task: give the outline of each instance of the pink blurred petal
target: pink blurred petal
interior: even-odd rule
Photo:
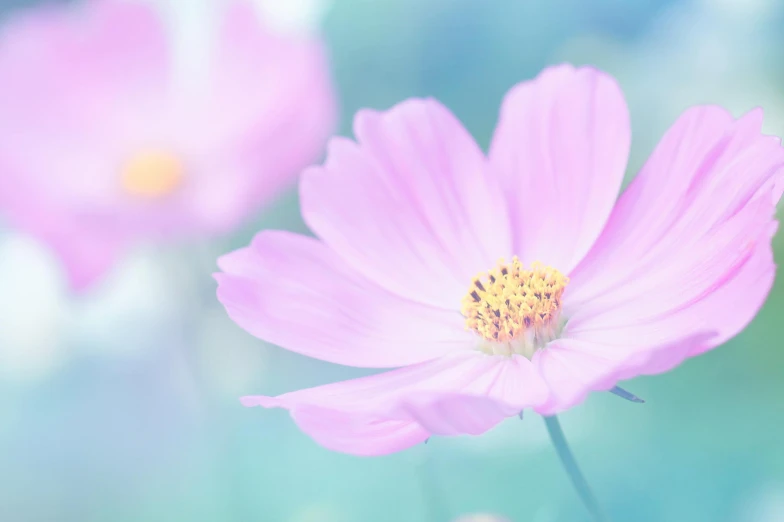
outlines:
[[[71,288],[78,291],[86,290],[103,278],[127,246],[117,235],[110,233],[104,234],[95,229],[93,222],[84,222],[74,215],[59,216],[57,206],[59,202],[46,200],[42,197],[34,200],[18,198],[19,191],[34,190],[29,179],[17,179],[13,177],[0,175],[0,206],[8,215],[10,225],[24,231],[35,231],[37,237],[58,255],[62,263]],[[0,157],[0,173],[4,166]]]
[[[303,215],[311,228],[352,267],[396,294],[432,305],[456,310],[471,278],[495,265],[500,256],[511,256],[511,240],[506,210],[500,188],[489,174],[484,155],[456,118],[436,100],[407,100],[385,112],[361,111],[356,115],[354,127],[359,144],[339,137],[331,141],[325,166],[305,171],[301,185]]]
[[[317,240],[284,232],[261,232],[250,246],[222,257],[218,262],[223,272],[216,275],[218,282],[218,297],[234,321],[255,336],[302,354],[337,363],[363,367],[387,367],[418,363],[454,351],[469,350],[473,344],[473,336],[464,329],[463,318],[458,314],[403,299],[381,288],[349,269],[334,252]]]
[[[93,286],[105,276],[110,269],[117,261],[123,249],[122,245],[118,245],[113,238],[106,238],[102,240],[95,240],[91,238],[83,241],[76,235],[62,237],[58,236],[51,238],[50,243],[61,258],[66,271],[71,288],[77,291],[83,291]]]
[[[595,69],[562,65],[544,70],[535,80],[524,82],[512,88],[505,97],[490,151],[490,156],[495,172],[502,177],[509,205],[515,236],[515,252],[526,263],[541,261],[567,273],[582,259],[601,232],[614,204],[626,169],[631,137],[629,117],[623,95],[614,79]]]
[[[225,101],[218,107],[213,108],[209,126],[216,135],[215,139],[233,142],[236,150],[221,159],[236,158],[238,177],[243,183],[240,208],[248,208],[268,202],[283,190],[295,184],[301,170],[320,158],[328,138],[334,130],[337,118],[336,96],[331,82],[329,57],[321,40],[311,37],[276,34],[268,29],[256,15],[257,11],[250,2],[234,2],[229,7],[221,27],[221,36],[215,58],[213,96]],[[214,186],[219,186],[221,176],[208,176]],[[265,175],[243,176],[250,168]],[[234,218],[227,228],[235,226],[241,215]],[[213,189],[205,186],[205,194],[209,195]],[[266,114],[267,118],[259,118],[258,114]],[[215,165],[212,170],[220,169],[220,165]],[[245,131],[236,136],[237,130]]]
[[[163,88],[169,57],[164,26],[153,7],[139,2],[116,0],[92,0],[73,8],[49,6],[23,11],[3,27],[0,37],[0,74],[3,90],[18,95],[4,99],[3,107],[27,118],[44,117],[54,109],[57,116],[68,111],[72,117],[99,117],[101,112],[115,109],[105,95],[110,91],[122,91],[132,102]],[[35,103],[43,96],[49,96],[56,86],[58,95],[46,99],[46,104]]]
[[[213,49],[203,57],[204,81],[184,82],[174,77],[181,71],[174,63],[173,40],[155,7],[128,0],[95,0],[77,5],[47,7],[23,11],[2,28],[0,35],[0,138],[0,185],[6,193],[0,200],[0,211],[9,221],[44,240],[60,251],[80,289],[110,267],[120,245],[148,242],[192,241],[232,231],[295,181],[300,170],[318,157],[337,117],[325,48],[319,38],[274,36],[251,13],[249,2],[234,2],[221,7]],[[122,188],[122,168],[133,156],[152,149],[174,154],[183,164],[184,180],[172,193],[153,199],[135,196]],[[73,249],[62,242],[77,235]]]

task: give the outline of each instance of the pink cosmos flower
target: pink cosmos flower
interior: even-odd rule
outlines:
[[[598,70],[564,65],[545,70],[534,80],[518,84],[506,95],[489,153],[486,157],[456,118],[435,100],[410,99],[385,112],[361,111],[354,121],[355,140],[333,138],[325,165],[306,170],[300,185],[303,216],[319,239],[272,231],[260,233],[249,246],[219,259],[218,296],[233,320],[253,335],[301,354],[344,365],[396,369],[371,376],[270,397],[244,397],[243,405],[287,408],[298,426],[326,448],[361,455],[387,454],[422,442],[432,435],[479,434],[526,409],[550,416],[579,404],[590,391],[612,389],[619,380],[667,371],[686,359],[716,347],[743,329],[764,302],[775,275],[770,240],[775,231],[774,210],[784,187],[784,152],[778,139],[761,134],[762,112],[757,109],[737,120],[718,106],[690,108],[668,131],[634,181],[616,201],[626,167],[631,138],[628,110],[616,81]]]
[[[91,1],[81,6],[44,8],[24,13],[0,31],[0,213],[13,225],[48,242],[61,257],[75,288],[83,288],[101,276],[125,249],[136,242],[195,238],[230,231],[294,180],[299,171],[318,157],[332,128],[336,110],[323,47],[319,39],[276,35],[263,28],[249,3],[235,2],[224,10],[211,54],[204,56],[204,80],[184,86],[176,74],[172,37],[157,12],[142,3],[118,0]]]

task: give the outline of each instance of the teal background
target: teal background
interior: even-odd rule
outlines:
[[[0,521],[38,521],[441,522],[469,512],[493,512],[517,522],[581,522],[587,519],[547,440],[542,420],[533,414],[506,422],[483,437],[438,438],[398,455],[369,459],[328,452],[298,431],[285,412],[241,408],[237,396],[252,393],[273,394],[366,373],[307,359],[254,339],[230,322],[214,297],[214,257],[246,243],[265,226],[305,232],[294,189],[233,236],[210,244],[139,254],[157,278],[133,305],[123,304],[96,325],[81,313],[121,283],[112,278],[96,295],[68,298],[64,304],[76,318],[56,341],[57,364],[27,379],[6,372],[0,383]],[[629,179],[679,112],[693,103],[721,103],[737,115],[759,104],[766,109],[766,132],[784,135],[784,4],[776,0],[667,1],[577,0],[336,0],[323,23],[341,101],[341,134],[350,135],[351,116],[359,107],[385,108],[410,96],[435,96],[452,109],[484,147],[488,144],[503,93],[516,82],[535,76],[542,67],[563,61],[593,64],[617,76],[630,104],[634,137]],[[784,522],[784,354],[783,345],[784,281],[779,278],[763,310],[744,332],[725,345],[662,376],[634,379],[623,386],[648,401],[643,406],[598,393],[560,418],[585,473],[612,520],[640,522]],[[782,235],[773,240],[778,262],[784,254]],[[25,2],[0,2],[6,14]]]

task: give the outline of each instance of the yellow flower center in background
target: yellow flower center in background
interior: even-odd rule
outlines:
[[[176,155],[163,151],[145,151],[133,157],[125,164],[122,174],[122,186],[129,194],[150,198],[157,198],[170,194],[181,184],[184,170],[182,163]]]
[[[498,354],[519,353],[530,357],[536,350],[557,336],[559,326],[558,321],[562,295],[570,279],[555,269],[537,262],[528,270],[524,269],[518,258],[514,257],[511,264],[505,264],[502,259],[496,268],[475,278],[469,291],[463,300],[461,310],[466,320],[467,328],[474,330],[486,341],[483,350]]]

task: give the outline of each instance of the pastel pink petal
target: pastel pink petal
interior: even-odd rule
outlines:
[[[537,412],[543,415],[553,415],[569,409],[585,400],[588,394],[593,391],[604,391],[616,386],[619,381],[643,374],[653,374],[668,371],[688,357],[694,347],[704,344],[713,334],[709,332],[702,332],[689,337],[682,337],[672,342],[647,342],[645,346],[635,345],[633,350],[626,346],[580,341],[572,339],[562,339],[555,341],[534,355],[533,364],[548,386],[550,393],[548,402],[535,408]],[[641,331],[641,340],[644,335]]]
[[[739,282],[757,283],[747,270],[768,262],[764,257],[760,258],[748,236],[749,231],[759,230],[759,223],[770,223],[770,202],[759,197],[691,248],[673,255],[669,264],[646,279],[631,283],[601,298],[601,302],[577,312],[568,321],[561,338],[534,356],[534,363],[550,387],[553,400],[540,411],[546,414],[554,413],[575,405],[591,390],[609,389],[620,380],[643,374],[653,374],[669,371],[688,357],[724,341],[728,330],[721,331],[711,311],[731,308],[746,310],[747,297],[740,294]],[[737,329],[742,325],[734,319],[726,328]],[[721,298],[736,298],[731,304]],[[769,228],[763,240],[769,242]]]
[[[290,409],[291,415],[298,427],[320,445],[330,450],[361,456],[376,456],[394,453],[421,443],[429,438],[430,434],[414,421],[383,419],[375,415],[361,412],[344,410],[314,405],[302,404]],[[246,407],[262,406],[266,408],[279,406],[275,400],[267,397],[251,397],[242,397],[241,402]]]
[[[608,390],[614,385],[613,380],[608,378],[618,366],[622,366],[622,361],[604,358],[576,348],[576,341],[560,340],[552,343],[534,355],[533,362],[541,376],[545,381],[551,391],[550,400],[538,408],[537,412],[543,415],[552,415],[573,407],[583,401],[591,391]]]
[[[641,291],[638,285],[627,285],[638,290],[637,300],[606,307],[603,313],[591,317],[578,315],[567,329],[569,337],[584,339],[622,339],[628,335],[650,340],[663,336],[673,339],[678,335],[685,336],[709,330],[714,334],[692,349],[689,355],[693,356],[720,345],[736,335],[751,321],[763,304],[772,286],[775,274],[770,238],[775,228],[775,223],[768,223],[768,229],[759,235],[752,248],[747,247],[749,236],[741,232],[735,241],[740,248],[733,254],[724,253],[722,262],[710,261],[704,264],[696,263],[683,275],[673,276],[670,282],[661,284],[657,290]],[[751,214],[750,209],[744,209],[744,213]]]
[[[618,350],[645,353],[653,343],[671,343],[679,347],[671,353],[661,352],[635,367],[638,373],[656,373],[673,367],[684,359],[720,345],[743,329],[759,310],[772,285],[775,270],[770,245],[776,226],[774,215],[784,163],[784,152],[777,141],[760,133],[761,113],[753,112],[735,123],[722,109],[701,106],[686,113],[667,134],[641,173],[620,201],[602,237],[577,270],[564,297],[566,315],[570,317],[563,336],[580,341],[618,346]],[[692,338],[702,332],[714,334],[696,343],[677,343],[677,338]]]
[[[610,76],[592,68],[563,65],[544,70],[535,80],[521,83],[510,90],[503,101],[500,117],[490,149],[490,158],[496,173],[502,177],[515,233],[515,251],[526,263],[541,261],[567,273],[583,258],[601,232],[616,200],[626,168],[631,138],[629,115],[621,89]]]
[[[759,312],[772,288],[776,273],[776,266],[774,262],[771,239],[777,228],[778,223],[772,223],[762,236],[752,256],[733,279],[713,293],[711,297],[696,304],[690,312],[693,317],[711,317],[711,326],[716,330],[717,334],[712,343],[703,344],[693,350],[691,355],[696,355],[721,344],[732,338],[745,328]]]
[[[490,397],[460,394],[422,394],[403,400],[399,407],[429,432],[435,435],[480,435],[495,426],[507,417],[519,414],[523,410]]]
[[[759,198],[754,202],[750,203],[734,216],[686,248],[673,250],[644,275],[593,299],[577,308],[570,316],[569,332],[575,332],[574,323],[585,324],[588,320],[621,325],[628,317],[637,322],[644,322],[649,318],[684,311],[706,299],[740,274],[744,267],[754,256],[755,250],[761,247],[765,249],[770,242],[769,228],[771,224],[773,208],[765,198]],[[733,303],[742,306],[747,303]]]
[[[433,434],[440,435],[482,434],[506,418],[517,415],[526,408],[543,403],[548,397],[549,391],[529,360],[521,356],[497,357],[474,354],[477,361],[472,369],[478,376],[455,391],[424,392],[407,395],[397,407],[399,412],[404,412]]]
[[[292,411],[291,415],[302,431],[311,435],[317,443],[331,450],[362,456],[375,456],[395,453],[426,441],[431,435],[415,422],[404,420],[380,420],[351,413],[321,408],[302,407]]]
[[[668,131],[640,173],[620,199],[605,230],[588,256],[572,274],[566,307],[577,310],[587,306],[597,306],[605,296],[626,288],[637,281],[667,278],[667,274],[656,275],[665,269],[671,270],[673,257],[685,255],[750,203],[757,200],[768,204],[768,216],[745,231],[747,239],[756,240],[769,228],[780,192],[777,188],[784,165],[784,153],[777,140],[761,134],[761,112],[755,110],[736,122],[721,108],[708,106],[690,109]],[[757,246],[769,242],[769,237]]]
[[[749,233],[760,229],[760,223],[770,224],[770,203],[764,198],[757,198],[689,249],[672,255],[669,263],[646,279],[631,283],[604,296],[570,318],[560,339],[535,356],[534,362],[551,388],[553,400],[543,411],[549,413],[570,407],[583,399],[588,391],[613,387],[618,380],[645,374],[653,374],[669,371],[687,358],[719,344],[742,328],[751,316],[747,310],[756,311],[770,284],[768,244],[771,230],[767,229],[760,239],[765,248],[758,248]],[[721,324],[716,315],[730,316],[726,324]],[[737,317],[730,310],[738,311]]]
[[[716,346],[725,340],[728,333],[734,334],[742,325],[737,319],[721,326],[712,312],[728,309],[741,310],[741,319],[748,320],[745,310],[754,308],[737,285],[738,281],[758,283],[756,279],[750,279],[748,269],[767,261],[755,252],[754,242],[748,240],[748,231],[758,229],[758,222],[770,222],[770,204],[763,199],[750,204],[697,245],[673,256],[671,263],[647,279],[630,284],[605,296],[593,308],[589,306],[571,317],[563,332],[565,343],[574,341],[613,348],[612,356],[621,360],[617,373],[626,377],[669,370],[689,356]],[[723,300],[732,296],[736,301],[729,303]],[[760,297],[758,293],[750,295],[753,300]]]
[[[333,252],[318,240],[284,232],[266,231],[256,236],[251,245],[220,258],[219,265],[223,272],[215,275],[218,282],[218,298],[236,323],[255,336],[301,354],[336,363],[362,367],[383,367],[400,366],[429,360],[450,352],[470,349],[473,341],[469,332],[465,331],[461,314],[428,306],[399,297],[377,286],[352,270]]]
[[[305,171],[301,184],[302,214],[312,230],[353,267],[392,292],[420,302],[456,311],[471,279],[477,274],[496,265],[499,257],[511,257],[511,233],[501,190],[494,177],[489,176],[485,156],[457,119],[444,107],[434,100],[411,99],[385,112],[359,111],[353,124],[358,143],[342,138],[331,140],[325,165]]]
[[[412,433],[447,435],[484,433],[507,417],[515,415],[524,409],[544,404],[549,392],[527,359],[516,355],[509,358],[487,356],[477,352],[466,352],[372,376],[289,393],[278,397],[245,397],[242,402],[247,406],[280,407],[288,409],[301,428],[318,441],[332,441],[364,438],[382,426],[379,445],[372,454],[382,454],[392,447],[400,450],[403,445],[419,440]],[[307,411],[307,424],[299,421],[300,411]],[[330,420],[343,417],[348,421],[336,426]],[[395,444],[389,440],[390,433],[397,433],[399,438]],[[356,452],[349,445],[339,451]],[[413,426],[418,426],[424,432],[417,432]],[[317,412],[321,418],[315,419]]]

